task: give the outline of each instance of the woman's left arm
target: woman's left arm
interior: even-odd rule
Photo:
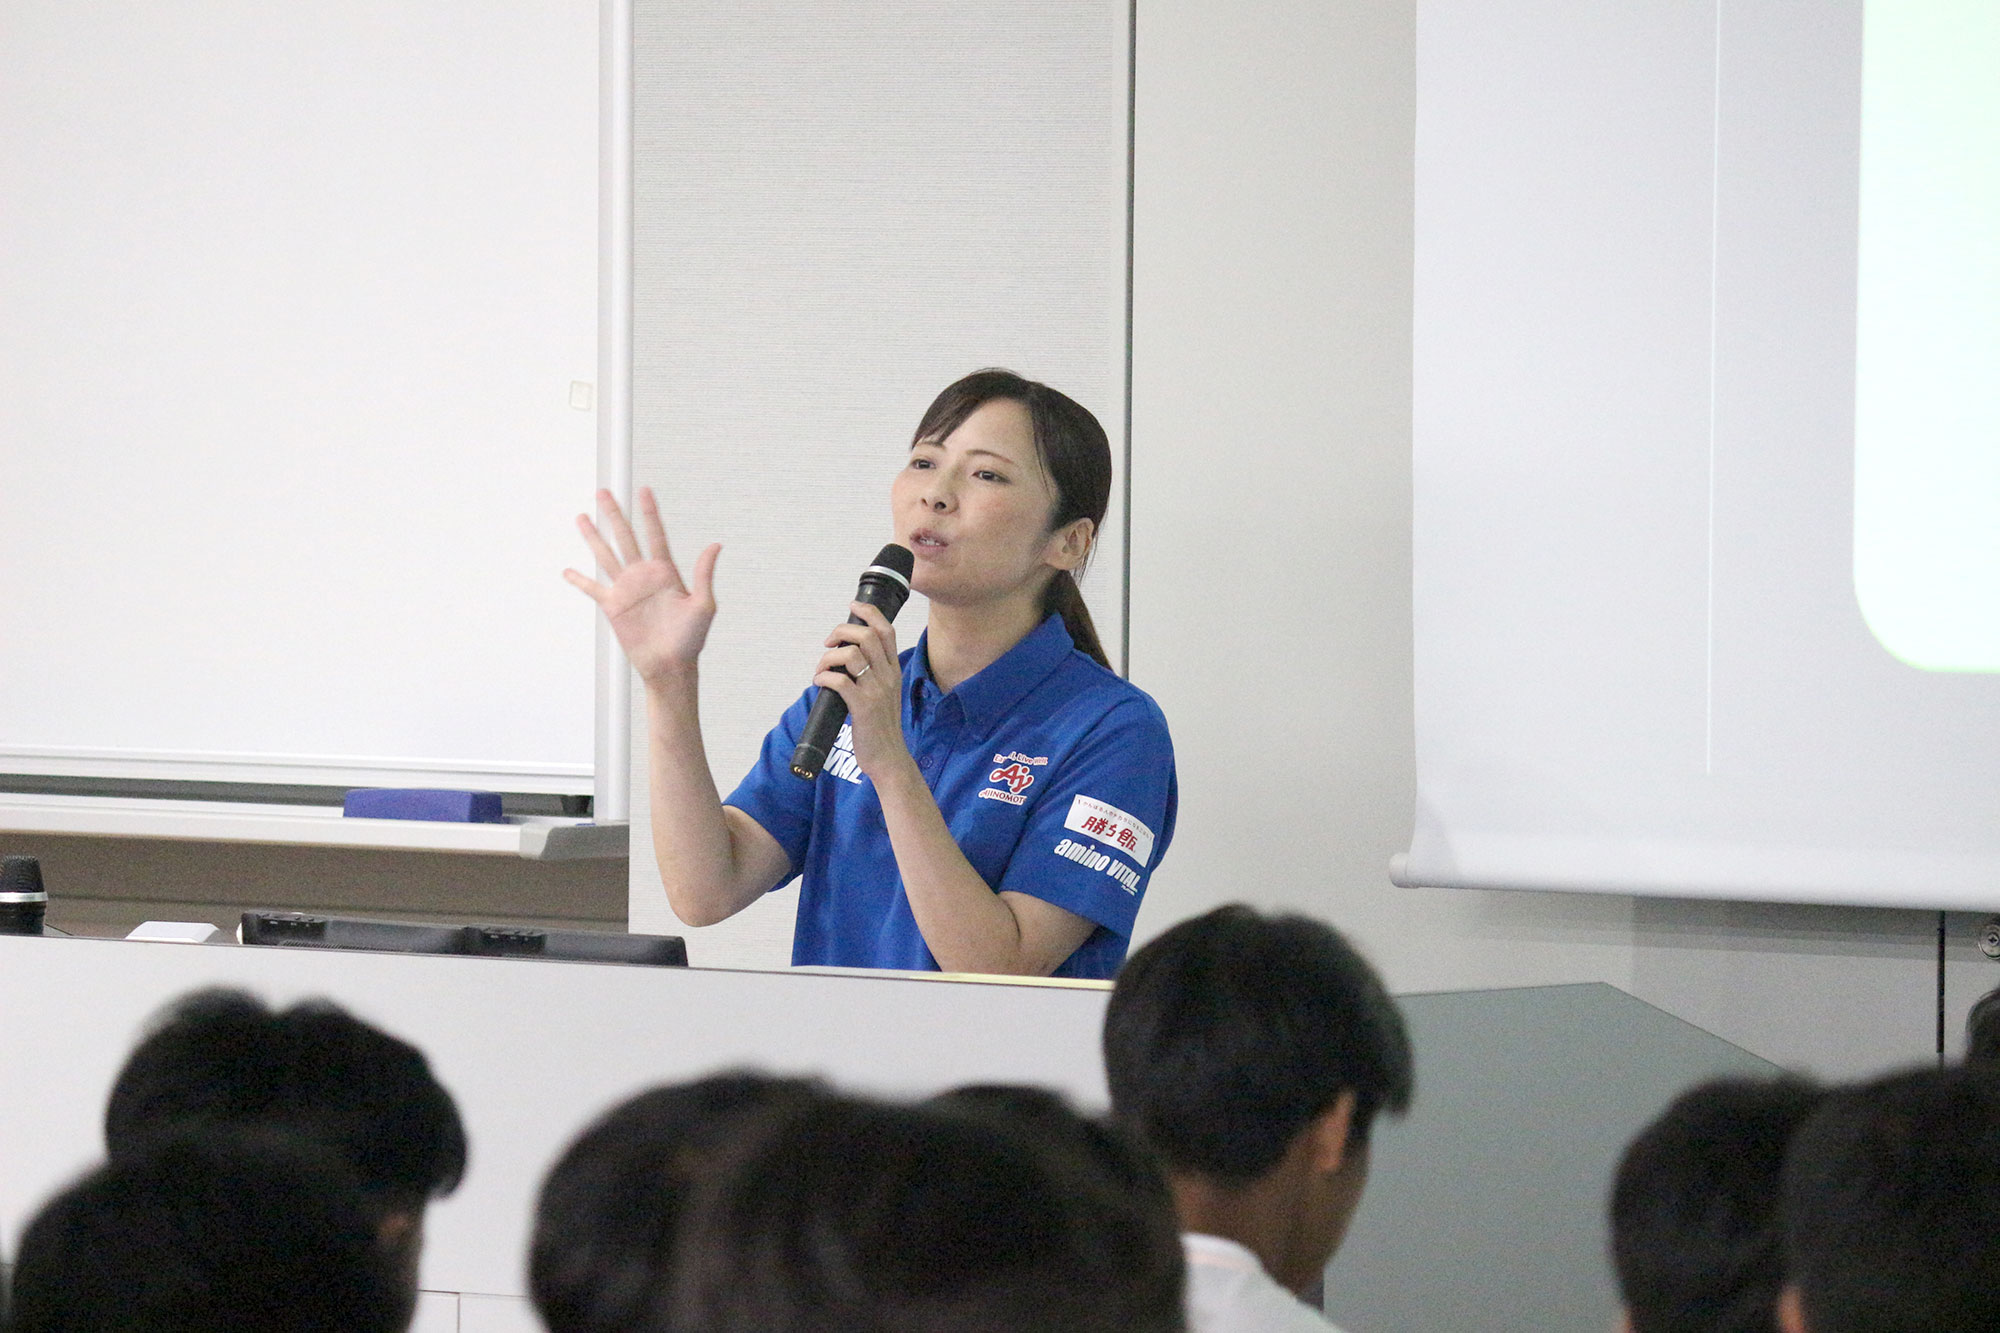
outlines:
[[[917,924],[933,956],[944,971],[1049,976],[1092,934],[1094,921],[1027,894],[994,890],[967,860],[950,831],[928,785],[908,749],[901,730],[902,680],[893,628],[876,608],[856,602],[852,609],[868,623],[838,627],[831,636],[814,683],[837,692],[848,702],[855,757],[877,791],[895,858]]]

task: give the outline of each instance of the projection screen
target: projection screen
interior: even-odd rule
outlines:
[[[1423,0],[1419,8],[1414,373],[1416,824],[1397,882],[1931,907],[2000,907],[2000,186],[2000,10],[1979,0],[1723,0],[1715,6],[1660,0]]]

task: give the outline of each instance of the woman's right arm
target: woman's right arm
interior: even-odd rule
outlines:
[[[598,603],[642,683],[648,712],[648,760],[654,848],[662,881],[677,917],[690,926],[714,924],[736,913],[781,881],[790,872],[789,859],[774,837],[742,811],[723,806],[713,782],[698,725],[698,657],[714,615],[713,572],[720,546],[712,543],[695,560],[692,582],[684,582],[672,558],[651,488],[641,488],[638,499],[639,518],[647,537],[644,551],[613,495],[603,490],[597,496],[605,530],[581,514],[577,524],[609,583],[566,569],[563,576]]]

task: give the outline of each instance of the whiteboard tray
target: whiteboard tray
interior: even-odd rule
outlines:
[[[549,816],[514,816],[501,825],[345,818],[337,807],[13,793],[0,794],[0,832],[150,838],[454,852],[514,856],[537,860],[568,860],[625,857],[629,848],[629,824],[595,823]]]

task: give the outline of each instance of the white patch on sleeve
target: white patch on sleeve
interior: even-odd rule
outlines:
[[[1086,835],[1132,858],[1142,867],[1148,864],[1154,846],[1154,834],[1145,824],[1130,814],[1095,798],[1078,794],[1073,800],[1065,820],[1065,828]]]

